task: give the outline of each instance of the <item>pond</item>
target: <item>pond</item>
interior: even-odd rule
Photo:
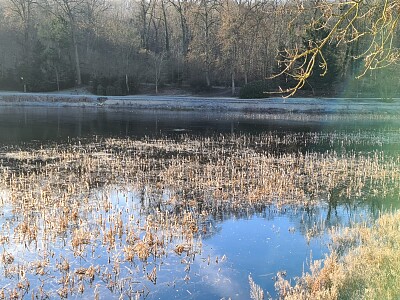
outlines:
[[[0,290],[5,296],[48,298],[61,297],[74,298],[85,297],[105,299],[250,299],[249,277],[272,297],[277,297],[274,285],[278,271],[289,279],[300,276],[311,259],[321,259],[328,252],[329,229],[340,225],[345,226],[375,218],[383,211],[399,208],[399,165],[400,119],[398,114],[376,114],[372,112],[348,115],[334,112],[328,114],[308,113],[257,114],[251,113],[141,110],[137,111],[104,108],[0,107],[0,156],[2,167],[0,186],[0,240],[2,247]]]

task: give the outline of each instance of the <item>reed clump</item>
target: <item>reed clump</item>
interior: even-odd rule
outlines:
[[[276,285],[277,290],[281,299],[398,299],[400,295],[400,212],[383,214],[378,220],[371,225],[363,224],[350,229],[346,228],[332,231],[332,247],[331,252],[325,259],[311,262],[309,273],[304,273],[302,277],[298,278],[294,286],[282,277],[278,278]]]

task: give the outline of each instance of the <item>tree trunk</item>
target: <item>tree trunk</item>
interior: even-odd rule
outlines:
[[[208,68],[205,72],[205,76],[206,82],[207,87],[210,87],[211,85],[209,73],[209,72]]]
[[[165,49],[168,53],[170,49],[169,37],[169,33],[167,19],[166,11],[165,6],[164,0],[161,1],[161,2],[163,14],[164,21],[165,33]]]
[[[155,73],[155,91],[157,95],[158,93],[158,87],[159,75],[159,71],[158,69],[159,67],[157,59],[157,55],[155,53],[154,57],[154,61]]]
[[[189,45],[188,36],[188,27],[186,18],[182,9],[181,7],[178,11],[179,11],[180,17],[180,21],[182,36],[182,52],[185,58],[188,53],[188,43]]]
[[[235,74],[233,71],[231,74],[231,91],[233,97],[235,94]]]
[[[82,84],[81,76],[80,63],[78,48],[78,44],[77,42],[75,29],[73,24],[72,27],[71,31],[74,49],[75,62],[76,74],[76,83],[78,86]]]
[[[57,91],[60,91],[59,76],[58,70],[56,66],[55,68],[56,81],[57,87]]]
[[[127,91],[128,96],[130,93],[129,85],[128,74],[126,74],[125,76],[125,80]]]

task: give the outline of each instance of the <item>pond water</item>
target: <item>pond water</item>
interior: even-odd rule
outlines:
[[[140,296],[147,299],[248,299],[250,294],[249,275],[267,293],[275,298],[274,281],[278,272],[286,272],[286,278],[294,278],[301,275],[310,259],[321,259],[328,251],[328,228],[339,225],[349,225],[355,222],[377,217],[382,210],[398,209],[399,205],[399,195],[396,191],[383,196],[379,193],[346,199],[332,192],[329,197],[320,199],[319,205],[307,207],[293,205],[275,206],[274,204],[249,206],[239,211],[224,210],[210,214],[207,220],[207,232],[201,236],[201,248],[193,258],[175,254],[170,248],[171,253],[160,261],[154,260],[150,264],[157,267],[157,283],[153,284],[150,280],[133,280],[132,286],[141,291]],[[178,138],[184,134],[201,138],[244,134],[254,136],[270,133],[283,140],[272,149],[276,155],[295,153],[325,153],[329,151],[370,155],[381,152],[398,162],[400,135],[400,118],[395,115],[374,116],[373,112],[357,116],[346,115],[290,114],[275,115],[269,114],[157,111],[135,111],[100,108],[27,108],[0,107],[0,144],[3,149],[20,149],[40,145],[44,148],[48,145],[91,141],[103,138],[128,138],[135,141],[144,138]],[[150,210],[144,203],[138,190],[119,192],[120,187],[110,188],[108,197],[113,206],[121,210],[129,210],[140,219],[139,211]],[[92,262],[102,266],[107,265],[108,254],[96,249],[91,260],[74,256],[73,250],[62,247],[62,240],[58,240],[50,247],[57,256],[67,258],[79,265],[89,266]],[[8,194],[7,190],[0,190],[0,223],[3,236],[6,227],[20,217],[13,212],[13,206],[7,202]],[[134,291],[122,293],[107,286],[104,278],[87,284],[100,295],[100,299],[119,298],[121,293],[125,299],[136,295]],[[22,261],[31,256],[36,259],[40,254],[26,246],[16,244],[9,248],[15,255],[15,261]],[[0,285],[6,289],[19,280],[18,275],[0,279]],[[47,286],[58,290],[59,286],[49,270]],[[129,265],[123,265],[121,273],[125,279],[130,276]],[[299,139],[289,145],[283,141],[290,134]],[[38,289],[41,283],[32,277],[31,282],[32,289]],[[80,298],[80,293],[71,293],[68,298]]]

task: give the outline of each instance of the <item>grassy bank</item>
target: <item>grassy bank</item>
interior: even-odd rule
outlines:
[[[351,229],[347,228],[332,232],[332,251],[323,261],[315,261],[311,263],[310,272],[304,274],[293,286],[280,275],[275,285],[282,299],[399,299],[400,295],[400,212],[383,214],[372,226],[359,225]]]

